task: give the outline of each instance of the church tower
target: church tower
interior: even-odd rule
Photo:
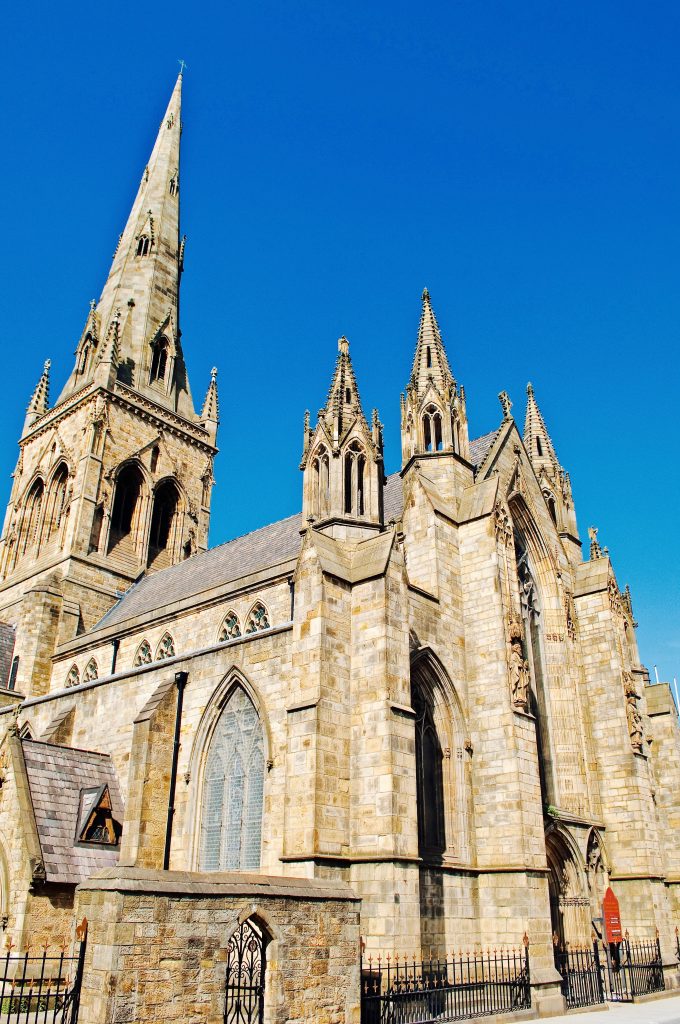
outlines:
[[[174,88],[99,301],[92,302],[75,353],[74,368],[54,406],[49,406],[49,360],[29,403],[0,548],[0,619],[17,627],[16,654],[20,660],[16,686],[26,694],[40,692],[47,679],[47,665],[56,645],[91,627],[139,575],[171,565],[207,547],[214,457],[218,418],[216,370],[212,376],[201,416],[195,412],[182,350],[178,302],[185,246],[179,232],[181,105],[182,75]]]
[[[581,545],[579,537],[569,475],[560,465],[543,417],[536,400],[532,383],[527,384],[527,404],[523,439],[525,447],[537,477],[552,519],[559,533],[571,563],[577,564],[582,560]]]
[[[382,426],[374,409],[370,428],[364,415],[349,351],[349,342],[343,336],[338,342],[338,357],[326,404],[319,412],[316,427],[310,428],[309,413],[305,415],[303,456],[300,467],[303,471],[303,515],[305,520],[337,539],[359,540],[383,528],[383,501],[384,475]]]
[[[411,376],[401,403],[402,466],[406,467],[414,456],[454,453],[469,463],[470,454],[464,389],[458,386],[451,372],[437,320],[432,307],[429,292],[425,289],[422,295],[422,310]]]

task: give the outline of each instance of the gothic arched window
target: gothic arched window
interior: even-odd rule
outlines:
[[[364,516],[364,493],[366,458],[365,454],[360,444],[355,441],[350,444],[345,453],[344,460],[344,509],[346,514],[357,516]]]
[[[249,615],[245,633],[250,634],[270,628],[270,623],[267,611],[265,607],[261,602],[257,602],[253,607]]]
[[[222,643],[232,639],[235,639],[241,636],[241,631],[238,617],[233,611],[229,611],[224,619],[218,637],[218,642]]]
[[[98,667],[95,659],[91,658],[87,664],[83,674],[83,682],[92,681],[98,679]]]
[[[152,662],[152,653],[150,645],[145,638],[139,646],[135,655],[133,663],[133,667],[138,667]]]
[[[168,339],[164,336],[162,336],[152,343],[152,358],[150,374],[150,384],[157,381],[162,383],[165,379],[167,367],[169,346]]]
[[[38,544],[44,494],[44,485],[42,480],[38,479],[33,484],[27,498],[19,550],[19,556],[24,554]]]
[[[147,564],[150,568],[153,564],[159,569],[171,564],[172,559],[173,537],[173,527],[176,521],[179,502],[179,494],[176,484],[171,480],[166,480],[157,487],[154,497]]]
[[[92,333],[88,333],[85,337],[81,351],[78,367],[78,374],[83,375],[87,372],[91,352],[93,345]]]
[[[211,737],[204,771],[199,859],[199,870],[208,871],[231,870],[259,870],[260,860],[264,778],[264,740],[262,726],[255,707],[243,689],[237,685],[226,702]]]
[[[432,703],[419,686],[413,686],[412,701],[416,716],[416,773],[419,849],[421,856],[441,856],[446,848],[446,837],[444,795],[444,755],[435,724]]]
[[[174,641],[171,635],[166,632],[161,639],[156,652],[156,661],[163,660],[169,658],[175,657],[175,650]]]
[[[425,451],[434,452],[441,451],[443,447],[442,428],[442,420],[440,411],[433,405],[429,405],[425,410],[423,416],[423,439]]]
[[[47,509],[46,537],[47,541],[58,534],[63,521],[66,499],[68,476],[68,467],[63,463],[58,469],[53,478],[50,490],[50,497]]]
[[[328,451],[322,444],[318,449],[312,461],[312,485],[311,506],[313,514],[323,517],[328,515],[330,506],[330,467]]]
[[[138,240],[138,243],[136,253],[137,257],[143,257],[148,255],[150,248],[150,242],[149,237],[145,235],[141,235]]]
[[[143,483],[143,476],[138,466],[131,464],[124,467],[118,476],[111,517],[109,543],[109,551],[130,536],[134,548],[134,534],[136,530],[139,506]]]
[[[65,683],[65,687],[72,687],[78,685],[80,682],[80,673],[78,667],[74,664],[70,669],[67,675]]]

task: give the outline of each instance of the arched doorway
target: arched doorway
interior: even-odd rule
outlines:
[[[577,851],[570,841],[560,829],[550,829],[546,835],[546,850],[549,873],[548,878],[552,932],[560,945],[576,945],[589,943],[591,930],[590,900],[586,890],[585,872]]]
[[[226,1024],[263,1024],[266,964],[266,945],[267,939],[264,930],[254,918],[248,918],[242,922],[231,937],[227,947],[226,994],[224,1020]]]

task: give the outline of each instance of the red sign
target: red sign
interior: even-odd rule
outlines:
[[[620,943],[623,937],[620,916],[620,911],[619,902],[617,898],[610,887],[608,887],[605,894],[603,902],[603,913],[605,928],[606,939],[607,943]]]

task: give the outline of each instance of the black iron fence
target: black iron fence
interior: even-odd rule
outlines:
[[[528,940],[526,936],[520,949],[463,952],[443,958],[419,961],[390,957],[362,960],[361,1024],[428,1024],[435,1021],[445,1022],[530,1008],[531,1004]]]
[[[85,952],[87,923],[85,919],[77,931],[77,940],[73,952],[67,952],[66,945],[54,951],[44,945],[41,952],[33,954],[29,946],[22,952],[18,952],[9,941],[5,956],[0,961],[0,1022],[7,1024],[77,1024]]]
[[[594,940],[591,947],[555,944],[555,964],[562,978],[562,990],[568,1009],[598,1004],[605,1001],[632,1002],[635,997],[663,991],[665,986],[659,938],[635,941],[627,934],[620,943],[607,944]]]
[[[562,978],[561,989],[568,1009],[604,1003],[605,999],[599,948],[597,942],[593,942],[592,946],[559,946],[555,942],[555,965]]]

